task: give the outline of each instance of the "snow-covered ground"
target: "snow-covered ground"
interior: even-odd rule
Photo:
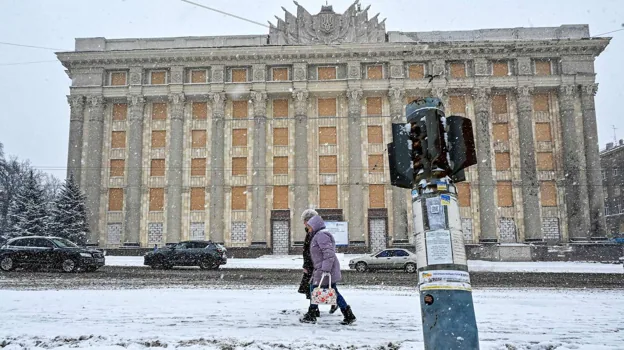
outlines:
[[[316,326],[298,323],[299,313],[306,308],[306,300],[291,287],[250,289],[178,289],[25,291],[0,290],[0,348],[9,349],[89,348],[94,349],[142,349],[148,347],[211,349],[337,349],[399,349],[422,349],[422,332],[417,295],[414,289],[400,288],[345,289],[343,292],[359,320],[353,326],[339,326],[340,315],[327,315],[327,307],[322,307],[323,314]],[[475,291],[474,296],[482,349],[519,350],[607,350],[622,349],[624,329],[624,295],[621,291],[532,289],[526,290],[485,289]]]
[[[497,272],[538,272],[561,273],[624,273],[624,269],[621,264],[608,264],[581,262],[494,262],[473,260],[468,263],[470,271]],[[301,269],[302,265],[302,257],[293,255],[285,256],[268,255],[256,259],[238,258],[229,258],[227,264],[222,268],[253,268],[276,269]],[[106,264],[113,266],[143,266],[143,257],[106,256]],[[342,269],[349,269],[348,262],[352,259],[362,255],[338,254]]]

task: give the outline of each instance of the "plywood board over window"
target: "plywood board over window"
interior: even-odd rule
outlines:
[[[461,95],[462,96],[450,96],[449,99],[450,108],[451,114],[456,115],[465,115],[466,113],[466,100],[465,96]]]
[[[247,118],[248,116],[248,101],[246,100],[240,100],[236,101],[232,101],[232,116],[235,118]]]
[[[556,185],[554,181],[543,181],[540,185],[541,205],[545,207],[550,207],[557,206],[557,194]]]
[[[191,136],[192,140],[192,148],[205,148],[207,143],[207,135],[206,130],[192,130]]]
[[[194,84],[203,84],[207,82],[207,70],[205,69],[194,69],[196,70],[191,70],[191,73],[190,82]]]
[[[330,98],[326,99],[318,99],[318,115],[322,117],[334,117],[337,115],[336,100],[335,98]]]
[[[231,196],[232,194],[231,203],[232,210],[246,210],[247,208],[247,194],[246,187],[242,186],[238,186],[240,187],[232,187],[232,189]]]
[[[166,71],[152,71],[150,75],[150,83],[153,85],[159,85],[166,84]]]
[[[232,134],[232,146],[237,147],[246,147],[248,144],[248,130],[246,129],[233,129]]]
[[[115,121],[124,121],[127,119],[128,105],[124,103],[116,103],[114,104],[113,105],[113,111],[112,120]]]
[[[372,183],[369,187],[369,208],[385,208],[385,185],[379,184],[374,185]]]
[[[202,187],[194,187],[196,188],[191,188],[191,194],[190,199],[191,201],[190,206],[192,211],[204,211],[205,209],[205,189]]]
[[[272,80],[275,81],[288,81],[289,79],[289,73],[288,68],[284,67],[274,67],[276,68],[272,68]]]
[[[110,85],[115,86],[123,86],[127,85],[127,73],[125,72],[111,72],[110,75]]]
[[[166,131],[162,130],[154,130],[153,132],[152,130],[151,147],[154,148],[164,148],[166,145]]]
[[[124,176],[125,164],[125,160],[123,159],[114,159],[110,160],[110,177],[122,177]]]
[[[378,125],[373,125],[375,126],[368,126],[367,129],[368,143],[371,144],[383,144],[383,130],[382,126]]]
[[[165,176],[165,159],[152,159],[151,161],[150,172],[150,176]]]
[[[333,80],[337,79],[337,76],[336,67],[318,67],[318,80]]]
[[[248,81],[247,76],[247,69],[245,68],[234,68],[236,69],[231,69],[231,81],[237,83],[246,82]]]
[[[471,205],[471,192],[470,183],[464,182],[460,183],[457,183],[456,186],[458,193],[458,202],[460,207],[470,207]]]
[[[499,181],[497,184],[497,191],[498,207],[509,207],[513,206],[513,200],[512,181]]]
[[[492,112],[495,114],[504,114],[508,113],[508,106],[507,95],[496,95],[492,96]]]
[[[208,107],[207,102],[193,102],[192,105],[192,118],[196,120],[206,120],[208,115]]]
[[[320,185],[319,190],[320,208],[334,209],[338,208],[337,189],[337,185]]]
[[[554,164],[553,153],[551,152],[538,152],[537,155],[537,166],[538,170],[540,170],[549,171],[554,170]]]
[[[116,149],[121,149],[125,148],[126,144],[126,135],[125,131],[113,131],[111,135],[111,148]]]
[[[149,191],[149,211],[163,211],[164,209],[164,188],[150,188]]]
[[[492,62],[492,75],[496,77],[501,77],[508,76],[509,74],[509,65],[507,61],[494,61],[496,62]]]
[[[284,174],[288,174],[288,157],[274,157],[273,160],[273,174],[275,175]]]
[[[552,65],[550,60],[536,60],[535,63],[535,74],[540,76],[544,76],[551,75],[552,73]]]
[[[206,167],[207,163],[206,158],[193,158],[195,159],[191,159],[191,176],[205,176],[206,174]]]
[[[508,142],[509,140],[509,130],[508,123],[497,123],[492,125],[493,131],[493,141],[496,142]]]
[[[288,99],[276,99],[274,100],[273,101],[273,117],[276,118],[283,118],[288,117],[289,113],[289,103]]]
[[[383,66],[381,65],[371,65],[367,66],[367,79],[383,79]]]
[[[336,145],[337,143],[337,131],[336,127],[319,127],[319,145]]]
[[[320,156],[319,159],[319,173],[322,174],[336,174],[337,172],[337,156]]]
[[[425,73],[425,68],[424,64],[410,64],[408,70],[408,75],[409,79],[415,80],[420,79],[424,79]]]
[[[533,108],[535,112],[548,112],[549,110],[549,95],[547,94],[537,94],[533,95]]]
[[[370,116],[375,116],[382,115],[382,98],[380,97],[367,97],[366,100],[366,105],[367,115]]]
[[[155,120],[166,120],[167,118],[167,104],[165,103],[153,103],[152,106],[152,119]]]
[[[502,153],[496,153],[495,156],[496,170],[501,171],[510,170],[511,166],[510,153],[508,152],[504,152]]]
[[[384,164],[383,155],[369,155],[368,158],[369,172],[372,173],[383,173],[384,171]]]
[[[247,174],[247,158],[245,157],[236,157],[232,158],[232,175],[235,176],[246,176]]]
[[[273,145],[276,146],[288,146],[289,142],[288,128],[274,128],[273,131]]]
[[[535,123],[535,127],[536,141],[541,142],[547,142],[552,141],[551,128],[550,123]]]
[[[110,188],[109,190],[108,207],[108,211],[122,211],[123,209],[124,193],[122,188]]]
[[[466,77],[466,66],[464,62],[452,62],[454,63],[450,63],[450,76],[453,78],[461,78]]]
[[[273,209],[289,209],[288,190],[288,186],[274,186],[273,189]]]

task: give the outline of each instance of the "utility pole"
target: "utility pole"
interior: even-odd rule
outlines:
[[[392,186],[412,189],[412,206],[418,270],[418,282],[425,350],[472,350],[479,349],[478,333],[463,238],[456,183],[465,180],[464,169],[477,163],[471,121],[461,116],[445,117],[442,102],[436,98],[426,98],[409,103],[406,108],[407,124],[393,124],[393,142],[388,145]]]

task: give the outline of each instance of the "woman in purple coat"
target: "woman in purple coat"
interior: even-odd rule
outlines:
[[[317,215],[307,221],[306,226],[312,235],[310,247],[310,252],[314,266],[310,289],[316,288],[323,279],[323,286],[327,286],[328,282],[327,276],[331,276],[331,287],[334,288],[337,294],[337,303],[345,319],[340,323],[344,325],[351,324],[357,320],[350,307],[337,289],[336,283],[341,281],[341,275],[340,264],[336,256],[336,249],[335,240],[332,234],[326,229],[323,219]],[[310,304],[308,312],[300,319],[301,322],[308,323],[316,323],[316,316],[318,311],[318,305],[314,304]]]

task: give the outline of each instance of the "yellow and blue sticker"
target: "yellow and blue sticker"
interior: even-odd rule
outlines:
[[[451,198],[449,194],[442,194],[444,195],[440,195],[441,204],[444,206],[447,206],[451,204]]]

